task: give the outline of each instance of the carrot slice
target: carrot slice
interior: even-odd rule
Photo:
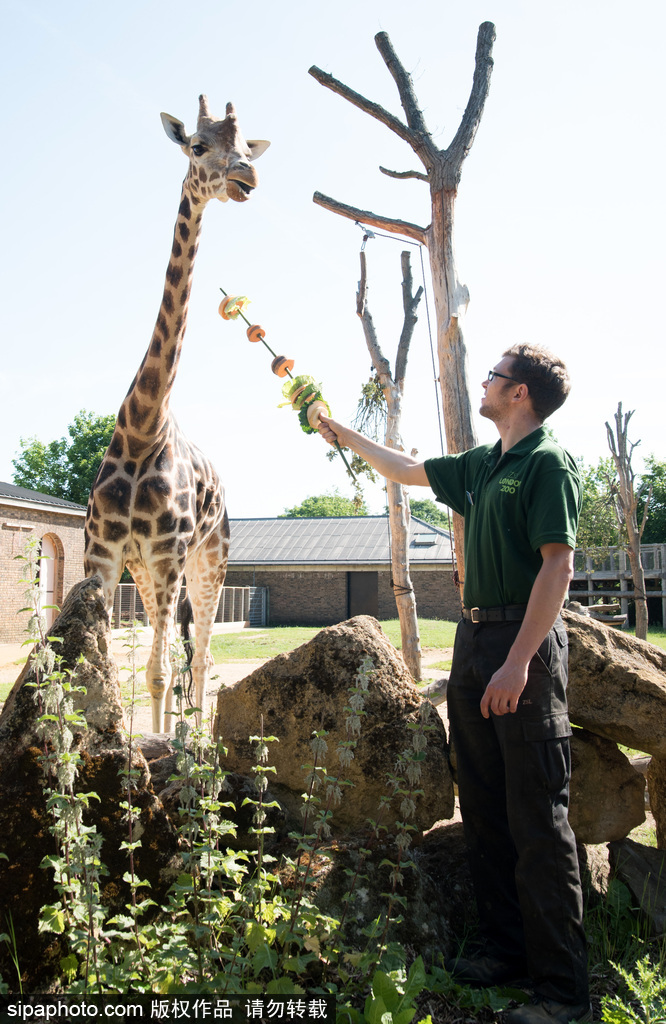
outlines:
[[[251,325],[247,330],[247,336],[250,342],[257,342],[265,338],[265,330],[259,325]]]
[[[273,372],[280,377],[286,377],[289,371],[293,369],[295,360],[286,358],[285,356],[278,356],[272,361],[271,368]]]

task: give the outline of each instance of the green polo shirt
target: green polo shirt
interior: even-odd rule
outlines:
[[[549,437],[542,426],[522,439],[502,457],[501,444],[480,446],[463,453],[426,460],[425,469],[435,497],[465,517],[465,570],[464,603],[466,607],[492,607],[527,603],[535,579],[542,565],[539,548],[545,543],[563,543],[574,549],[581,501],[581,482],[578,468],[572,456]]]

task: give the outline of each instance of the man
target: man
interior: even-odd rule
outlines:
[[[549,437],[543,421],[565,402],[570,385],[565,365],[545,349],[519,344],[509,349],[484,381],[480,414],[495,423],[501,439],[495,444],[423,462],[378,444],[322,415],[319,430],[326,441],[351,448],[387,478],[409,485],[431,486],[437,498],[465,517],[465,572],[463,617],[458,627],[447,695],[451,741],[456,762],[461,808],[479,913],[482,946],[479,957],[455,960],[448,967],[457,980],[478,986],[515,982],[529,973],[534,990],[533,1003],[509,1012],[509,1024],[591,1020],[579,873],[574,836],[567,819],[571,732],[566,705],[567,639],[560,613],[571,578],[580,500],[580,478],[573,458]]]

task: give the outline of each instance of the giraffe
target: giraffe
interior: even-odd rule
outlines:
[[[193,269],[199,239],[203,212],[209,199],[247,201],[258,180],[252,164],[270,145],[265,141],[245,141],[239,129],[233,105],[228,102],[224,120],[210,115],[207,98],[201,95],[196,133],[188,137],[182,122],[164,113],[160,115],[167,135],[182,148],[190,163],[183,185],[161,305],[150,344],[119,411],[114,433],[92,488],[86,515],[84,566],[86,576],[101,575],[107,611],[112,612],[115,589],[126,565],[135,581],[155,634],[146,669],[146,683],[152,699],[153,731],[165,732],[165,714],[172,709],[170,647],[174,634],[177,603],[184,576],[192,606],[196,642],[192,668],[197,707],[204,710],[207,679],[212,663],[209,642],[226,570],[230,532],[223,488],[210,461],[184,437],[168,407],[185,332]],[[171,731],[167,714],[166,731]]]

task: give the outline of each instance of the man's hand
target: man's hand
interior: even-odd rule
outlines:
[[[484,718],[489,718],[491,712],[497,715],[503,715],[507,713],[516,713],[520,697],[526,685],[529,664],[512,666],[506,661],[493,675],[482,698],[480,706],[481,712]]]
[[[548,634],[561,610],[573,572],[573,549],[567,545],[553,542],[542,545],[540,549],[543,563],[534,583],[523,622],[505,663],[493,674],[481,701],[480,708],[484,718],[489,718],[490,712],[500,715],[517,711],[520,696],[526,684],[530,661]]]
[[[318,426],[318,432],[329,444],[334,445],[339,439],[339,435],[342,431],[341,425],[332,420],[322,412],[320,412]]]
[[[349,448],[363,458],[384,477],[402,484],[424,486],[429,485],[423,462],[419,462],[399,450],[380,445],[349,427],[344,426],[325,414],[320,413],[318,431],[325,441],[332,445],[338,442],[342,448]]]

